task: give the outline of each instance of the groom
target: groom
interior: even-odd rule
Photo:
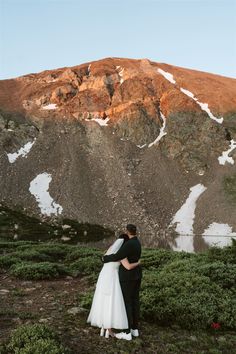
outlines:
[[[128,270],[121,264],[119,268],[119,278],[125,304],[127,315],[129,327],[125,332],[120,333],[116,334],[117,338],[121,339],[132,340],[132,334],[135,338],[139,336],[138,328],[139,314],[139,294],[141,282],[142,275],[142,271],[140,266],[138,266],[132,270]],[[111,262],[119,261],[125,258],[127,258],[130,263],[135,263],[140,259],[141,253],[141,245],[139,240],[136,235],[136,226],[132,224],[128,224],[126,228],[126,232],[129,238],[128,242],[125,242],[116,254],[106,255],[103,258],[104,263]]]

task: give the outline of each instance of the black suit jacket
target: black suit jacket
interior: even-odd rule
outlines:
[[[133,237],[122,245],[122,246],[116,254],[106,255],[103,258],[104,263],[111,262],[119,261],[125,258],[127,258],[130,263],[133,263],[138,262],[141,256],[141,245],[139,240],[136,236],[134,237]],[[140,265],[135,268],[131,270],[128,270],[121,264],[119,268],[119,275],[120,281],[122,281],[137,280],[142,278],[142,272],[141,267]]]

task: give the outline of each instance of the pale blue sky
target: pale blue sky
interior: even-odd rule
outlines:
[[[219,74],[236,78],[236,0],[69,0],[0,0],[0,79],[9,78],[33,72],[67,66],[71,66],[107,57],[147,58],[159,62],[163,62],[175,65]]]

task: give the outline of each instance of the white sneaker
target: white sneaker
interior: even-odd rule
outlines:
[[[130,333],[120,332],[122,333],[117,333],[115,336],[117,337],[115,338],[127,340],[129,341],[132,340],[132,337],[131,333]]]
[[[138,329],[133,329],[135,330],[131,329],[131,335],[135,337],[139,337],[139,333]]]

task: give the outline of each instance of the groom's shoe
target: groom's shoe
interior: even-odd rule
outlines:
[[[139,333],[138,329],[131,329],[131,335],[135,337],[139,337]]]
[[[117,337],[115,338],[127,340],[129,341],[132,340],[132,337],[131,333],[130,333],[120,332],[122,333],[117,333],[115,336]]]

